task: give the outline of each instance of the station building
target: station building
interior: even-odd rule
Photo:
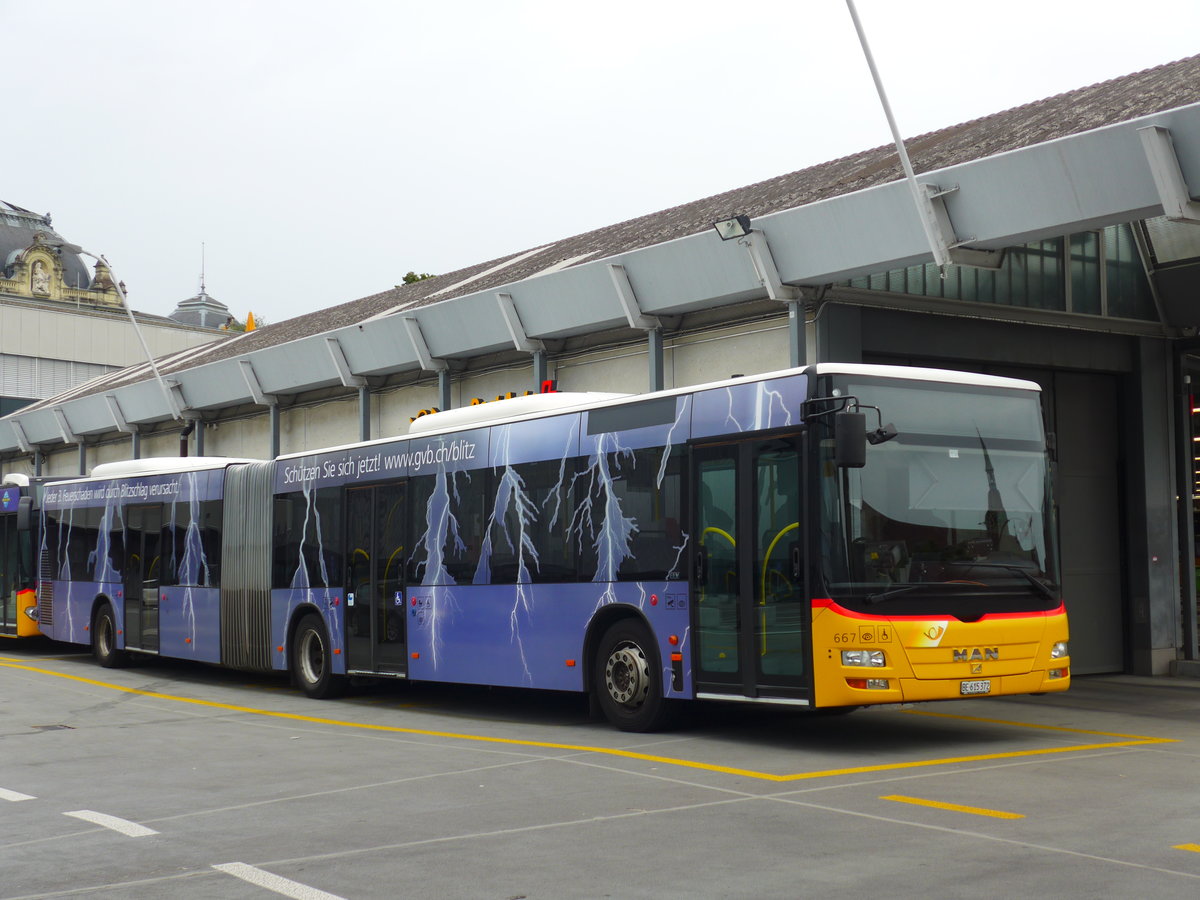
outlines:
[[[824,361],[869,362],[959,369],[1031,379],[1043,386],[1046,429],[1054,435],[1060,540],[1075,673],[1197,674],[1195,510],[1199,448],[1200,314],[1200,64],[1200,55],[924,134],[906,142],[921,184],[918,204],[889,145],[284,321],[215,344],[160,357],[161,384],[143,366],[112,373],[0,418],[0,468],[32,474],[77,474],[100,462],[179,453],[181,434],[193,454],[263,457],[406,433],[412,416],[530,390],[553,378],[560,389],[645,392]]]
[[[139,341],[130,339],[130,322],[122,297],[125,285],[115,282],[108,266],[98,260],[93,271],[52,226],[51,217],[0,200],[0,417],[37,401],[48,399],[97,377],[146,361]],[[172,317],[135,312],[152,355],[161,355],[196,347],[226,336],[214,327],[193,327],[206,324],[189,314],[195,299],[190,307],[185,300]]]

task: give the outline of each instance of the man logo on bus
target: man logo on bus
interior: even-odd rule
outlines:
[[[998,651],[998,646],[994,648],[989,648],[957,649],[953,650],[953,661],[958,662],[968,662],[998,660],[999,656]]]

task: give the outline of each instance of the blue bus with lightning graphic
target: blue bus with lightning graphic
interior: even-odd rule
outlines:
[[[939,370],[823,364],[646,395],[543,393],[420,416],[406,435],[264,460],[207,457],[134,461],[97,466],[90,477],[47,484],[43,500],[41,630],[53,639],[91,646],[101,665],[118,666],[135,654],[184,658],[251,671],[286,671],[310,697],[335,697],[357,676],[589,692],[612,723],[627,731],[659,728],[683,701],[713,699],[816,708],[1059,690],[1070,684],[1066,617],[1058,583],[1048,468],[1038,388],[1031,382]]]

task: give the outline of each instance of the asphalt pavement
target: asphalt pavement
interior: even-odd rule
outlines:
[[[1200,894],[1200,679],[1103,676],[1077,678],[1069,692],[1040,697],[992,698],[860,710],[847,716],[821,716],[746,704],[695,706],[674,731],[649,735],[626,734],[590,717],[586,702],[574,695],[395,682],[361,686],[339,701],[309,701],[282,679],[155,659],[110,671],[70,647],[0,643],[0,898],[82,896],[108,898],[463,898],[886,897],[1180,897]]]

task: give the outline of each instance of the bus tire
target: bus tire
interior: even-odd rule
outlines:
[[[295,631],[292,643],[292,676],[308,697],[319,699],[330,699],[341,695],[345,690],[345,678],[334,674],[332,670],[332,650],[325,625],[320,616],[310,613],[301,619]]]
[[[598,644],[593,673],[593,691],[606,718],[621,731],[648,732],[664,727],[670,720],[673,706],[663,695],[661,669],[657,650],[648,629],[636,619],[623,619],[609,627]]]
[[[94,657],[101,666],[107,668],[116,668],[126,666],[129,661],[128,653],[117,648],[117,637],[118,631],[112,606],[105,601],[97,610],[92,625],[92,646]]]

